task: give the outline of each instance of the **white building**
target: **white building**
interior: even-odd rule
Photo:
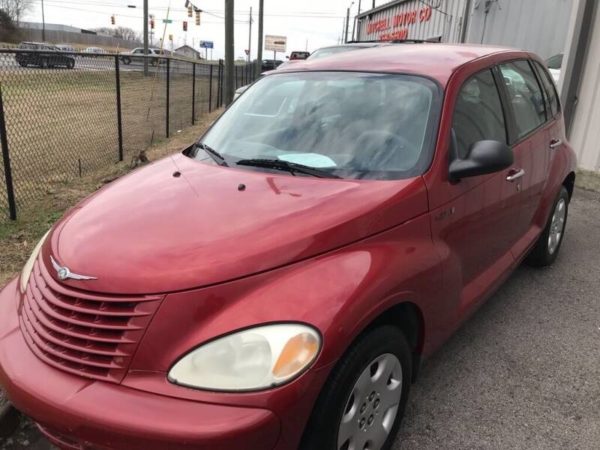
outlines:
[[[173,51],[177,54],[193,59],[202,59],[201,53],[190,46],[186,45],[185,45],[178,48]]]
[[[545,59],[557,55],[564,54],[559,83],[569,138],[578,155],[580,167],[587,170],[600,171],[600,65],[600,9],[598,0],[395,0],[356,15],[356,40],[366,41],[377,40],[438,40],[444,42],[462,42],[484,44],[497,44],[533,51]]]

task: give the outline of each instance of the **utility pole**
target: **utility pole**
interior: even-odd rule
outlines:
[[[252,62],[251,61],[251,50],[252,30],[252,25],[253,21],[252,14],[252,6],[250,7],[249,22],[249,32],[248,51],[248,63]]]
[[[373,10],[375,7],[375,0],[373,0],[372,5]]]
[[[234,0],[225,0],[225,67],[224,90],[224,99],[225,105],[229,105],[232,102],[234,93]]]
[[[347,8],[347,13],[345,25],[344,36],[344,43],[348,43],[348,38],[349,22],[350,12],[350,8]]]
[[[45,42],[45,17],[44,4],[44,0],[41,1],[42,17],[42,41]]]
[[[148,77],[148,49],[149,45],[148,40],[148,24],[149,20],[148,11],[148,0],[144,0],[143,5],[143,18],[144,22],[143,27],[143,36],[144,56],[143,61],[144,59],[144,76]]]
[[[263,41],[263,36],[264,14],[264,0],[259,0],[259,6],[258,39],[257,55],[256,72],[256,77],[260,76],[262,69],[262,63]]]

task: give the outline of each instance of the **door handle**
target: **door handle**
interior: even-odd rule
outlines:
[[[558,139],[553,139],[552,141],[551,139],[550,146],[549,144],[550,149],[555,149],[562,145],[562,140]]]
[[[506,178],[506,180],[510,182],[514,182],[519,179],[523,177],[525,175],[525,171],[524,169],[520,169],[518,170],[514,170],[509,172],[509,174]]]

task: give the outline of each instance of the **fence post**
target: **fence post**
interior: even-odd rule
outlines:
[[[16,204],[15,199],[10,157],[8,143],[4,110],[2,89],[2,85],[0,82],[0,145],[2,148],[2,152],[7,195],[9,210],[9,216],[11,220],[16,220],[17,218]]]
[[[117,114],[118,136],[118,151],[119,161],[124,161],[123,144],[122,116],[121,92],[120,73],[120,69],[119,56],[115,55],[116,94],[117,108]]]
[[[212,96],[213,76],[213,66],[214,65],[210,64],[209,69],[209,102],[208,109],[209,113],[212,112]]]
[[[218,67],[217,94],[216,107],[218,108],[220,107],[222,87],[222,61],[221,58],[218,62]]]
[[[193,70],[192,71],[192,125],[195,125],[195,109],[196,87],[196,62],[192,63]]]
[[[168,57],[166,63],[166,138],[169,138],[170,130],[170,123],[169,125],[170,119],[170,57]],[[159,70],[159,68],[156,69]]]
[[[223,104],[224,86],[224,62],[222,59],[219,61],[220,69],[220,90],[219,105],[221,108]]]

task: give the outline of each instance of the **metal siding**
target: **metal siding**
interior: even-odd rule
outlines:
[[[575,0],[499,0],[493,2],[488,15],[486,28],[484,34],[485,10],[485,1],[474,2],[467,38],[467,42],[510,46],[535,52],[545,59],[564,51],[570,17]]]
[[[582,81],[570,137],[570,141],[578,156],[579,166],[584,169],[596,171],[600,169],[600,126],[600,81],[600,9],[598,9],[594,21],[594,27],[588,53],[582,75]]]
[[[437,2],[414,0],[406,0],[391,3],[390,5],[379,7],[374,10],[365,12],[358,16],[359,21],[357,37],[358,40],[377,40],[381,32],[376,32],[369,35],[367,31],[368,24],[380,20],[387,19],[391,25],[395,15],[409,11],[418,10],[428,5],[440,3],[439,10],[433,7],[431,20],[424,22],[418,21],[414,24],[408,25],[408,39],[426,39],[441,36],[444,42],[460,42],[460,27],[464,20],[465,0],[441,0]],[[392,32],[405,27],[401,26],[387,31]]]

